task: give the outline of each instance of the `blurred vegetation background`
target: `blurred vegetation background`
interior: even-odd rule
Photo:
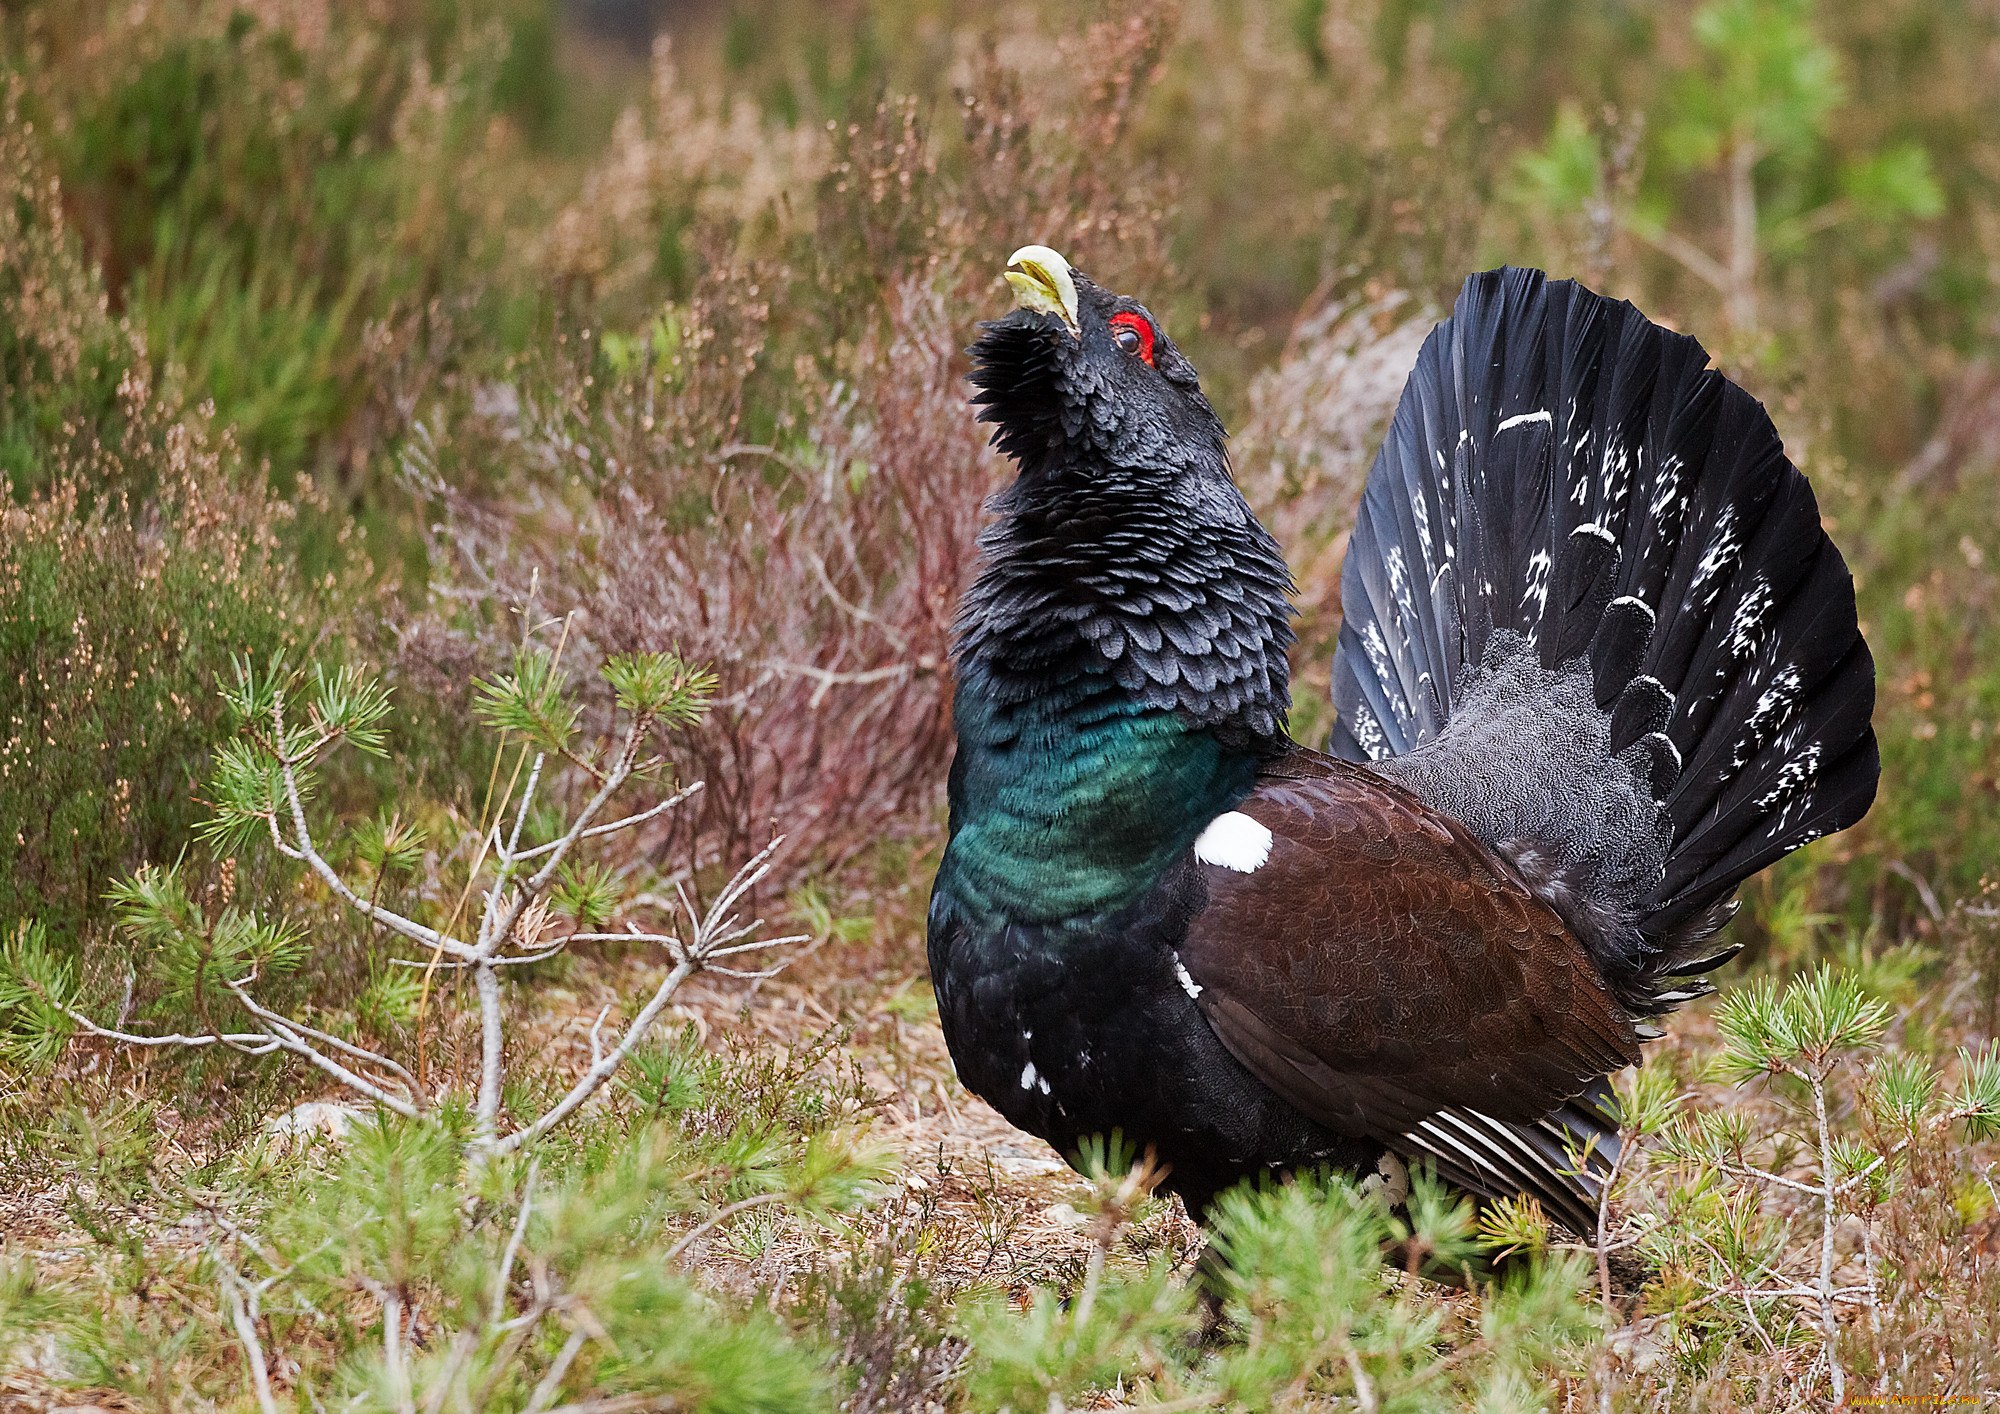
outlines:
[[[398,704],[391,765],[362,761],[321,786],[343,813],[475,820],[497,765],[471,731],[472,680],[503,668],[532,618],[568,619],[561,649],[581,678],[607,654],[672,649],[719,674],[714,710],[675,742],[675,770],[709,788],[614,861],[633,889],[708,888],[780,826],[791,838],[771,902],[826,934],[828,974],[904,984],[921,971],[921,906],[940,835],[950,614],[996,465],[964,403],[962,353],[975,321],[1005,308],[1000,261],[1034,240],[1148,302],[1191,355],[1234,433],[1238,475],[1291,554],[1302,586],[1296,734],[1323,735],[1340,557],[1355,496],[1417,343],[1469,271],[1509,261],[1574,275],[1702,338],[1722,367],[1767,402],[1855,573],[1879,676],[1884,785],[1871,817],[1748,887],[1745,967],[1787,972],[1833,956],[1899,1010],[1891,1044],[1938,1056],[1996,1034],[2000,977],[2000,9],[1992,1],[1636,0],[1106,0],[962,7],[937,0],[355,0],[27,0],[0,13],[0,940],[30,923],[95,1000],[171,1025],[175,1001],[148,992],[105,893],[143,863],[178,859],[197,891],[273,903],[311,920],[321,944],[281,986],[365,1037],[414,1035],[420,999],[374,978],[375,948],[273,853],[225,860],[194,840],[213,750],[232,730],[216,693],[237,656],[384,664]],[[176,1109],[188,1153],[211,1154],[257,1126],[284,1073],[220,1054],[118,1078]],[[0,1160],[27,1186],[58,1174],[24,1055],[0,1053]]]
[[[809,817],[815,865],[930,832],[940,763],[943,633],[990,462],[962,415],[956,350],[999,301],[995,260],[1032,236],[1149,300],[1191,350],[1238,435],[1240,472],[1284,532],[1306,587],[1300,732],[1317,731],[1344,519],[1411,338],[1470,270],[1510,260],[1579,275],[1704,338],[1724,367],[1770,403],[1854,565],[1882,668],[1887,787],[1869,824],[1809,858],[1816,904],[1893,936],[1935,925],[1943,901],[1977,890],[2000,838],[1992,642],[1993,461],[2000,450],[2000,111],[1991,5],[1816,6],[1803,0],[1717,0],[1705,6],[1294,2],[1002,8],[973,19],[944,4],[373,4],[11,6],[4,23],[7,201],[0,208],[0,459],[14,503],[0,615],[10,798],[0,822],[0,909],[53,909],[76,944],[101,918],[93,877],[166,848],[183,824],[169,781],[193,779],[216,727],[201,684],[230,652],[310,641],[393,646],[411,680],[488,656],[506,625],[472,623],[471,589],[585,610],[583,651],[674,644],[723,666],[733,692],[700,751],[729,777],[680,853],[695,862],[780,811]],[[412,744],[445,795],[481,775],[451,753],[463,697],[409,704],[432,730]],[[860,745],[815,723],[858,713],[889,735]],[[88,714],[54,710],[92,674]]]

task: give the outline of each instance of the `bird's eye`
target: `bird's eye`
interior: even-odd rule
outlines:
[[[1155,336],[1152,325],[1142,316],[1126,310],[1113,315],[1109,322],[1113,341],[1124,354],[1140,358],[1149,365],[1153,365]]]

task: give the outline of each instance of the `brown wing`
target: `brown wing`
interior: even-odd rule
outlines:
[[[1265,1083],[1328,1128],[1392,1142],[1448,1107],[1524,1124],[1545,1115],[1599,1077],[1638,1059],[1637,1041],[1582,947],[1554,912],[1462,826],[1362,767],[1301,752],[1237,809],[1271,830],[1269,857],[1251,872],[1204,864],[1209,902],[1193,923],[1181,955],[1199,1005],[1228,1049]]]

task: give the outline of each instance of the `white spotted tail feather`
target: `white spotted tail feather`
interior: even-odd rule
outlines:
[[[1342,576],[1343,624],[1334,670],[1334,755],[1368,763],[1468,826],[1566,919],[1629,1016],[1654,1016],[1708,989],[1698,976],[1734,954],[1713,942],[1740,882],[1805,843],[1858,822],[1873,800],[1878,776],[1872,659],[1858,628],[1852,579],[1763,406],[1713,368],[1697,341],[1654,325],[1631,306],[1527,269],[1475,275],[1421,352],[1365,491]],[[1439,1112],[1407,1140],[1448,1178],[1479,1193],[1530,1192],[1571,1227],[1588,1218],[1619,1139],[1602,1082],[1534,1125],[1509,1124],[1467,1111]]]
[[[1647,786],[1659,816],[1639,824],[1660,837],[1651,876],[1604,885],[1576,924],[1621,1001],[1636,1014],[1664,1010],[1689,990],[1674,981],[1716,961],[1705,945],[1738,883],[1804,843],[1857,822],[1872,801],[1880,766],[1871,725],[1874,665],[1857,626],[1852,579],[1762,405],[1713,369],[1699,342],[1652,324],[1632,306],[1526,269],[1475,275],[1421,352],[1368,483],[1343,570],[1343,629],[1334,669],[1335,755],[1376,763],[1431,748],[1453,759],[1457,777],[1499,793],[1470,814],[1539,821],[1539,837],[1487,843],[1535,854],[1551,873],[1529,880],[1562,894],[1562,870],[1605,844],[1602,821],[1565,817],[1561,799],[1577,785],[1537,757],[1531,734],[1494,732],[1452,744],[1454,714],[1507,650],[1530,651],[1548,677],[1587,674],[1607,752]]]

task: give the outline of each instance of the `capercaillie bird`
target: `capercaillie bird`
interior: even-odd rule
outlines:
[[[1282,553],[1232,483],[1223,430],[1190,364],[1142,305],[1098,286],[1047,247],[1025,247],[1008,264],[1018,308],[982,328],[972,349],[974,401],[1019,475],[997,495],[957,626],[949,836],[930,902],[927,947],[944,1030],[960,1078],[1012,1122],[1072,1156],[1083,1137],[1114,1132],[1156,1154],[1194,1217],[1238,1180],[1311,1166],[1365,1173],[1420,1161],[1474,1196],[1531,1195],[1565,1226],[1588,1232],[1618,1140],[1605,1077],[1637,1060],[1660,1015],[1706,990],[1738,884],[1793,849],[1860,819],[1877,788],[1873,663],[1858,628],[1852,579],[1762,405],[1710,366],[1701,345],[1577,284],[1514,268],[1475,275],[1423,347],[1368,480],[1346,554],[1333,693],[1338,722],[1324,753],[1287,736],[1291,580]]]

